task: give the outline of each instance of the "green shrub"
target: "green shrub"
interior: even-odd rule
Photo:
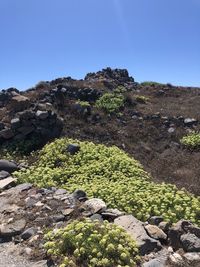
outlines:
[[[115,94],[121,94],[126,92],[127,91],[125,87],[123,86],[118,86],[114,91]]]
[[[61,259],[61,263],[60,267],[73,267],[77,266],[98,267],[114,267],[118,266],[123,267],[123,266],[132,267],[136,266],[136,262],[140,258],[137,256],[138,250],[135,241],[120,227],[105,221],[102,223],[88,219],[85,219],[81,221],[75,220],[64,228],[56,231],[52,231],[45,235],[46,240],[45,247],[47,249],[47,253]]]
[[[146,82],[142,82],[141,85],[144,86],[162,86],[166,84],[164,84],[152,81],[144,81]]]
[[[140,103],[144,103],[145,104],[149,99],[150,98],[140,95],[136,95],[138,96],[135,96],[136,101]]]
[[[95,105],[96,107],[101,109],[108,113],[111,113],[119,111],[124,105],[124,96],[122,94],[114,93],[106,93],[97,100]]]
[[[162,215],[166,221],[176,222],[180,219],[187,219],[200,225],[200,198],[194,196],[183,190],[178,190],[175,185],[167,184],[157,184],[151,181],[148,175],[139,163],[115,146],[109,147],[102,145],[96,145],[90,142],[84,142],[63,138],[55,141],[45,146],[41,151],[38,159],[33,166],[28,169],[19,171],[15,174],[18,178],[20,182],[30,182],[42,187],[53,186],[63,187],[72,192],[77,188],[81,188],[87,192],[90,197],[97,197],[101,198],[107,203],[109,207],[116,208],[132,214],[141,220],[146,221],[150,216],[157,215]],[[75,143],[80,145],[80,151],[73,156],[65,151],[69,143]]]
[[[30,155],[31,152],[41,147],[41,140],[36,138],[30,138],[32,139],[22,140],[17,140],[11,141],[8,143],[3,144],[0,149],[0,158],[4,158],[12,160],[14,159],[15,160],[25,159],[26,156]]]
[[[193,148],[199,148],[200,146],[200,133],[194,132],[191,133],[186,136],[185,136],[180,140],[182,144],[186,146],[186,147]]]
[[[79,104],[81,107],[86,108],[90,107],[90,103],[86,101],[82,101],[78,100],[77,102],[76,100],[76,104]]]

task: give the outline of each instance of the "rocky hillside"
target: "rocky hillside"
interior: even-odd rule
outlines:
[[[48,82],[42,82],[24,92],[11,88],[0,91],[0,183],[1,197],[0,218],[0,259],[0,263],[2,267],[13,266],[59,266],[63,267],[70,266],[90,267],[103,266],[141,266],[145,267],[160,266],[200,266],[200,176],[200,116],[198,110],[200,102],[200,88],[176,87],[170,84],[162,84],[151,82],[137,83],[125,70],[108,68],[96,73],[90,73],[82,80],[76,80],[69,77],[61,78]]]

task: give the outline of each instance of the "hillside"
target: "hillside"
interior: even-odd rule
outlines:
[[[95,73],[88,73],[83,80],[76,80],[69,77],[40,82],[34,87],[22,92],[14,88],[0,91],[0,186],[2,207],[0,207],[0,239],[6,248],[8,242],[16,242],[15,252],[23,254],[13,266],[18,266],[24,259],[24,266],[71,266],[90,267],[139,266],[147,267],[156,266],[200,266],[200,134],[200,115],[199,111],[200,97],[200,88],[181,87],[153,82],[138,83],[129,75],[127,70],[107,68]],[[64,230],[47,234],[47,229],[64,228]],[[0,257],[6,250],[0,245]],[[75,243],[73,239],[75,235],[79,236]],[[95,222],[87,221],[88,216]],[[8,267],[10,263],[1,263]],[[68,233],[75,231],[72,236]]]

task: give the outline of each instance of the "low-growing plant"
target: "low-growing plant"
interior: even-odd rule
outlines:
[[[122,94],[116,93],[106,93],[103,95],[97,100],[95,105],[96,107],[101,109],[108,113],[111,113],[119,111],[124,105],[124,96]]]
[[[137,102],[145,104],[149,99],[149,98],[141,95],[137,95],[136,97],[135,95],[135,98]]]
[[[41,151],[36,162],[28,169],[19,171],[15,173],[20,182],[30,182],[39,186],[45,187],[52,186],[62,187],[72,192],[76,189],[80,188],[86,191],[89,197],[98,197],[102,199],[107,203],[109,207],[117,208],[133,215],[139,219],[145,221],[151,216],[158,215],[162,215],[166,221],[175,222],[181,219],[186,219],[200,225],[200,198],[193,195],[184,190],[180,190],[174,185],[162,183],[158,184],[152,182],[149,176],[143,169],[139,162],[130,157],[120,149],[114,146],[110,147],[103,145],[96,145],[91,142],[84,142],[63,138],[46,145]],[[74,143],[78,144],[80,148],[79,152],[74,155],[70,155],[67,151],[67,146]]]
[[[118,86],[115,90],[114,88],[114,93],[117,94],[121,94],[126,92],[127,91],[125,87],[123,86]]]
[[[200,148],[200,133],[196,132],[193,132],[183,137],[180,141],[181,143],[187,147],[194,149],[196,148]]]
[[[65,228],[55,231],[51,231],[45,235],[47,241],[44,246],[47,250],[47,253],[61,259],[60,267],[76,267],[74,266],[95,267],[134,267],[139,259],[138,255],[138,249],[135,241],[126,233],[124,229],[114,224],[109,223],[105,221],[102,224],[98,221],[92,221],[89,219],[85,219],[81,221],[76,220],[69,224]]]
[[[163,86],[164,84],[152,81],[144,81],[146,82],[142,82],[141,85],[144,86]]]
[[[30,155],[31,152],[41,147],[41,142],[39,138],[30,138],[32,139],[22,140],[17,140],[11,141],[8,143],[3,144],[1,148],[0,149],[0,158],[4,158],[12,160],[15,160],[20,161],[18,160],[23,159],[27,156]]]
[[[76,100],[76,104],[79,104],[81,107],[86,108],[90,107],[90,103],[86,101],[82,101],[78,100],[77,102]]]

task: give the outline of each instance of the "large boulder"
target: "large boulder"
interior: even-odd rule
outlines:
[[[180,239],[183,249],[187,252],[200,252],[200,238],[197,237],[193,234],[188,233],[183,235],[182,235]]]
[[[8,160],[2,160],[4,159],[0,160],[0,171],[6,171],[10,173],[11,173],[19,169],[17,165],[15,165],[17,164]]]
[[[124,215],[126,216],[122,216],[114,220],[114,223],[118,225],[123,227],[136,241],[139,247],[140,254],[143,255],[147,254],[155,250],[160,250],[162,247],[159,241],[154,239],[149,236],[148,235],[145,230],[142,222],[136,219],[134,216],[130,215]]]

